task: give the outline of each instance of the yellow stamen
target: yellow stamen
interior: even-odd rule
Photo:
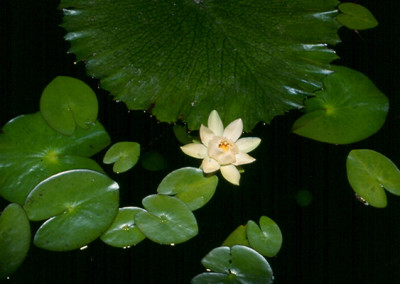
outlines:
[[[225,152],[227,152],[229,149],[230,151],[231,145],[228,141],[224,140],[223,140],[219,143],[218,147],[224,151]]]

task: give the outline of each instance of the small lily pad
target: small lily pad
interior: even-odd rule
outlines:
[[[66,251],[76,249],[86,245],[98,237],[110,226],[118,212],[119,196],[119,188],[118,184],[105,175],[101,173],[89,170],[72,170],[57,174],[45,180],[36,186],[34,190],[29,194],[24,207],[30,220],[37,221],[48,219],[37,231],[34,238],[34,244],[41,248],[54,251]]]
[[[132,168],[137,162],[139,158],[140,152],[140,144],[133,142],[120,142],[111,146],[106,153],[103,160],[104,163],[107,164],[115,163],[113,167],[113,172],[120,173],[125,172]]]
[[[396,165],[389,159],[383,155],[375,151],[366,149],[362,149],[358,150],[353,150],[349,153],[346,164],[347,168],[347,176],[350,184],[354,191],[370,205],[379,208],[387,207],[387,199],[384,189],[396,195],[400,195],[400,172]]]
[[[241,245],[245,246],[250,247],[250,244],[247,238],[247,225],[241,225],[233,231],[223,243],[222,246],[226,246],[231,247],[235,245]]]
[[[215,192],[218,183],[218,179],[215,175],[210,177],[205,177],[203,171],[197,168],[186,167],[173,171],[164,178],[158,187],[157,192],[164,195],[173,195],[186,203],[190,210],[194,211],[202,207],[211,199]]]
[[[227,247],[219,247],[213,250],[203,258],[202,263],[205,268],[210,272],[200,274],[193,278],[191,282],[193,284],[220,283],[232,283],[261,284],[269,284],[273,282],[273,276],[271,268],[269,264],[264,257],[251,248],[238,245],[231,248]]]
[[[315,93],[315,97],[311,97],[305,101],[305,114],[295,121],[292,130],[296,134],[319,141],[336,144],[344,144],[353,143],[364,139],[374,134],[381,128],[385,121],[389,106],[388,98],[378,90],[376,86],[366,76],[361,73],[346,67],[338,66],[331,66],[335,72],[327,76],[324,80],[324,86],[322,90]]]
[[[359,30],[363,30],[373,28],[377,26],[378,22],[371,12],[365,7],[359,4],[353,3],[341,3],[338,7],[341,12],[343,12],[336,16],[338,21],[345,26],[350,29]]]
[[[197,221],[189,208],[184,202],[177,198],[163,195],[150,195],[143,199],[142,203],[144,207],[148,212],[138,212],[135,217],[135,222],[139,228],[148,239],[161,244],[167,244],[171,245],[184,242],[197,235],[198,231]]]
[[[98,112],[98,102],[95,94],[89,86],[80,80],[70,77],[62,76],[58,76],[47,85],[42,94],[40,101],[40,110],[47,123],[54,129],[66,135],[70,135],[74,133],[77,125],[82,128],[87,128],[96,121]]]
[[[163,156],[158,152],[154,151],[150,151],[143,154],[141,158],[141,163],[143,168],[150,171],[158,171],[165,170],[167,167],[167,162]]]
[[[271,219],[265,216],[262,216],[259,221],[260,227],[254,222],[250,220],[247,224],[247,235],[250,245],[258,252],[267,257],[272,257],[276,255],[279,251],[281,247],[282,243],[282,234],[277,224]]]
[[[107,244],[112,246],[117,247],[123,248],[138,244],[145,239],[145,236],[139,229],[136,225],[134,219],[135,215],[139,212],[145,211],[141,208],[135,207],[125,207],[119,209],[118,213],[112,224],[105,233],[101,236],[101,240]]]
[[[29,250],[31,239],[30,226],[29,221],[24,211],[20,205],[13,203],[6,207],[0,217],[0,280],[5,278],[17,270],[24,260]]]

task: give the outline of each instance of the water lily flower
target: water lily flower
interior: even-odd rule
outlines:
[[[180,147],[184,153],[194,158],[203,159],[202,166],[204,173],[211,173],[220,170],[223,177],[232,184],[239,185],[240,173],[237,166],[254,162],[256,160],[247,153],[255,149],[260,143],[262,139],[255,137],[239,138],[243,130],[243,123],[240,118],[232,121],[225,129],[216,109],[210,113],[208,120],[208,127],[201,125],[200,132],[201,143],[191,143]]]

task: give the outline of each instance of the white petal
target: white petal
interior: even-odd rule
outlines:
[[[211,173],[217,171],[220,167],[220,166],[217,161],[209,157],[207,157],[203,159],[202,166],[204,173]]]
[[[236,142],[241,135],[243,130],[243,123],[241,119],[239,118],[229,124],[225,129],[222,136],[233,141],[234,142]]]
[[[200,130],[200,137],[202,142],[204,146],[208,147],[209,143],[215,136],[214,132],[210,129],[206,127],[203,125],[201,125]]]
[[[213,110],[210,114],[208,120],[208,128],[212,130],[216,136],[222,136],[224,129],[222,121],[217,111],[215,110]]]
[[[228,165],[226,166],[221,166],[220,170],[222,175],[226,180],[235,185],[239,185],[240,175],[240,174],[237,168],[233,165]]]
[[[207,146],[206,148],[203,144],[197,143],[190,143],[180,147],[183,152],[188,155],[195,158],[202,159],[206,157],[207,155]]]
[[[237,166],[245,164],[248,164],[253,162],[257,159],[255,159],[247,154],[245,153],[240,152],[234,157],[236,157],[236,161],[237,162],[233,163],[236,167]]]
[[[247,153],[255,149],[260,144],[261,140],[260,138],[256,137],[250,137],[246,138],[242,138],[240,139],[235,143],[238,148],[240,152]]]

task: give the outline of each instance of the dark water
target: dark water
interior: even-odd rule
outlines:
[[[262,138],[263,142],[252,154],[258,159],[256,163],[247,166],[240,187],[234,187],[221,179],[215,195],[209,204],[195,212],[199,225],[200,234],[189,242],[173,247],[156,245],[147,240],[127,250],[111,248],[96,240],[86,250],[61,253],[49,252],[33,247],[21,268],[6,283],[189,283],[190,279],[205,270],[200,263],[201,258],[212,249],[220,245],[232,230],[251,219],[257,221],[261,215],[269,216],[278,223],[283,233],[284,243],[278,256],[269,260],[278,283],[400,283],[400,197],[390,195],[387,209],[376,209],[365,206],[355,199],[346,177],[345,160],[349,151],[358,148],[373,149],[387,156],[400,166],[400,129],[399,68],[400,58],[399,5],[394,1],[356,1],[370,8],[380,23],[377,28],[358,34],[348,30],[339,31],[344,43],[335,48],[341,57],[337,62],[365,73],[390,99],[391,107],[386,124],[376,135],[356,144],[344,146],[326,145],[290,134],[290,127],[300,113],[290,112],[287,116],[275,118],[270,125],[258,125],[251,134]],[[0,4],[0,125],[19,114],[36,112],[39,108],[39,97],[44,87],[57,75],[67,75],[82,79],[96,89],[98,84],[96,80],[86,77],[83,64],[74,64],[74,56],[65,54],[69,46],[62,40],[65,33],[58,25],[61,21],[61,12],[57,10],[55,1],[3,0]],[[167,170],[155,173],[143,170],[138,165],[129,173],[118,176],[112,174],[110,166],[104,168],[121,185],[121,206],[140,206],[142,198],[156,192],[157,185],[168,172],[184,166],[198,166],[198,161],[185,157],[180,151],[169,124],[158,124],[156,120],[141,112],[128,113],[125,106],[114,102],[105,91],[97,90],[100,105],[99,119],[109,132],[114,142],[128,140],[139,142],[144,150],[157,150],[165,156],[169,164]],[[307,189],[313,194],[313,202],[307,207],[298,206],[294,197],[298,190]],[[1,208],[8,204],[1,199]],[[96,157],[100,160],[103,152]]]

